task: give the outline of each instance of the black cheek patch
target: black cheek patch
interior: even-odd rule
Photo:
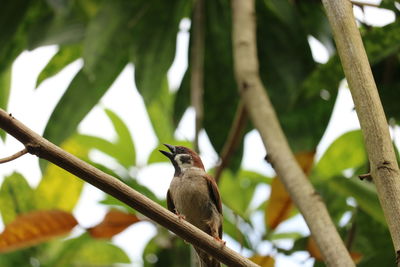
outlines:
[[[185,163],[189,164],[191,161],[191,157],[189,156],[184,155],[180,157],[180,160],[182,164],[186,164]]]

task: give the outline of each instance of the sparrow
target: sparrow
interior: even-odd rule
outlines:
[[[223,220],[221,199],[217,185],[212,177],[206,173],[204,166],[198,154],[187,147],[164,144],[171,152],[160,150],[171,162],[175,169],[174,175],[167,193],[167,208],[171,211],[213,237],[218,241],[225,244],[222,240],[222,228]],[[199,259],[199,266],[204,267],[221,267],[220,263],[199,248],[195,248]]]

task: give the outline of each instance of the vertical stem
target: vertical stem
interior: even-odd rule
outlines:
[[[377,188],[378,196],[386,218],[397,255],[400,256],[400,173],[389,132],[388,126],[384,112],[377,89],[359,31],[354,18],[352,6],[350,2],[346,0],[322,0],[332,28],[337,48],[353,99],[364,137],[366,147],[370,163],[371,175]]]
[[[204,0],[195,0],[194,9],[193,19],[192,24],[193,29],[192,32],[192,39],[191,62],[191,103],[195,110],[195,132],[194,147],[195,151],[199,152],[198,145],[198,139],[199,133],[202,127],[202,123],[204,114],[203,108],[204,78]]]
[[[233,14],[233,41],[235,72],[241,96],[251,119],[260,134],[269,155],[270,160],[292,198],[301,212],[328,266],[355,266],[342,241],[329,215],[325,205],[297,163],[285,137],[274,110],[259,77],[259,66],[257,54],[256,41],[255,5],[253,0],[232,0]]]

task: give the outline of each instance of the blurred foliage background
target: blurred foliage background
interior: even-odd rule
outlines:
[[[13,62],[23,51],[49,45],[57,45],[59,49],[39,74],[36,86],[58,73],[77,59],[82,58],[84,63],[55,107],[45,128],[43,136],[68,151],[119,179],[165,207],[165,198],[159,199],[151,189],[139,183],[131,170],[136,167],[136,150],[131,133],[123,120],[112,110],[105,110],[117,136],[114,141],[79,133],[76,128],[107,91],[126,65],[132,63],[135,68],[134,82],[142,97],[159,144],[148,159],[148,165],[166,161],[157,151],[164,142],[192,146],[192,142],[177,139],[175,132],[184,113],[190,106],[190,81],[191,61],[178,90],[170,90],[166,75],[174,60],[180,22],[193,16],[193,1],[181,0],[155,0],[145,1],[113,0],[69,0],[4,0],[0,12],[0,107],[6,110],[10,93],[11,69]],[[361,181],[357,176],[368,172],[368,161],[360,130],[347,132],[332,143],[320,158],[315,158],[315,152],[330,120],[340,84],[344,77],[326,17],[321,2],[314,0],[256,0],[258,51],[261,75],[289,142],[300,164],[325,202],[332,218],[358,266],[392,266],[394,262],[392,243],[373,182]],[[310,236],[297,232],[275,231],[281,223],[299,214],[278,178],[268,176],[242,168],[244,136],[254,128],[248,120],[242,120],[240,127],[233,127],[240,107],[233,69],[230,2],[226,0],[205,1],[204,112],[203,126],[215,151],[221,155],[231,132],[238,131],[233,152],[218,181],[224,206],[224,234],[237,242],[245,253],[262,266],[273,266],[277,254],[292,255],[300,251],[308,252],[315,260],[314,266],[323,266],[321,255]],[[110,266],[131,261],[123,249],[113,244],[112,238],[131,225],[147,220],[130,208],[109,196],[98,204],[109,206],[109,211],[102,222],[74,238],[64,238],[78,223],[72,213],[82,193],[83,182],[55,166],[41,162],[42,177],[38,187],[32,188],[21,174],[14,173],[4,178],[0,190],[0,214],[6,228],[0,235],[0,266]],[[360,29],[387,116],[393,128],[397,127],[400,115],[398,100],[400,96],[399,53],[400,43],[399,4],[391,0],[383,0],[378,8],[390,9],[395,15],[395,21],[382,27],[374,27],[358,20]],[[190,256],[188,245],[161,227],[157,227],[157,235],[149,241],[143,253],[143,266],[189,266]],[[322,64],[314,60],[309,42],[311,35],[329,51],[329,60]],[[105,163],[93,162],[88,153],[93,150],[98,150],[112,158],[118,163],[114,170]],[[272,189],[268,199],[260,205],[251,205],[257,188],[266,185]],[[269,253],[263,254],[259,246],[268,241],[273,246]],[[255,225],[253,218],[260,215],[264,218],[262,227]],[[290,248],[280,245],[282,240],[291,241]],[[0,130],[1,139],[5,140],[6,134]]]

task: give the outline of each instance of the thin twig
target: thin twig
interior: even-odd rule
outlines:
[[[25,145],[29,153],[36,155],[51,162],[114,197],[176,234],[193,245],[203,250],[223,263],[229,266],[258,266],[246,258],[225,246],[223,246],[212,237],[186,221],[178,218],[176,215],[154,202],[114,177],[109,175],[58,147],[31,130],[26,126],[14,118],[8,115],[4,110],[0,109],[0,127]]]
[[[201,129],[204,115],[203,105],[204,83],[204,0],[196,0],[195,3],[193,19],[192,41],[191,60],[191,103],[195,110],[195,132],[194,147],[195,151],[199,152],[198,141],[199,133]]]
[[[0,164],[8,162],[16,159],[24,155],[24,154],[28,153],[28,150],[25,148],[20,151],[10,156],[3,158],[0,159]]]
[[[217,168],[215,172],[215,179],[217,183],[218,183],[222,173],[224,169],[228,166],[233,155],[243,136],[243,134],[247,121],[247,114],[244,106],[242,102],[239,102],[239,104],[226,142],[225,143],[222,150],[220,163]]]

